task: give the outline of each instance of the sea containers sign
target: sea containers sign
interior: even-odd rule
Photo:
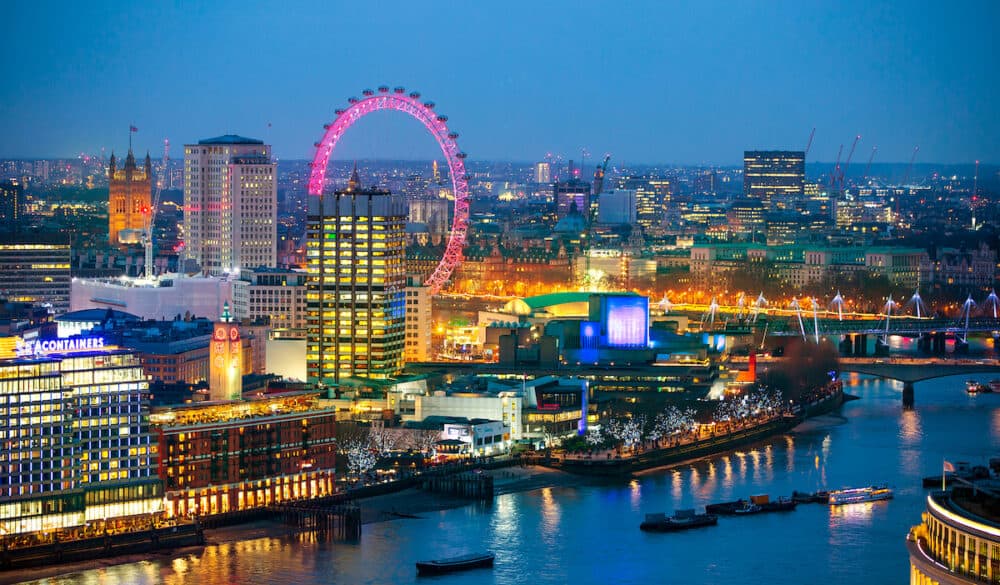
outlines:
[[[20,357],[38,357],[53,353],[71,353],[75,352],[101,350],[105,348],[105,339],[101,337],[88,337],[84,338],[62,338],[26,341],[22,339],[18,339],[15,346],[15,356]]]

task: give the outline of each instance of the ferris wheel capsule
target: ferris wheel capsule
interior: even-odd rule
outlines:
[[[421,95],[419,92],[415,91],[414,91],[409,94],[409,96],[410,98],[415,99],[419,99]]]
[[[352,96],[352,97],[348,99],[348,102],[351,104],[355,104],[359,102],[358,98]]]
[[[368,97],[374,95],[374,92],[370,89],[366,89],[362,92],[364,96]]]
[[[401,86],[398,86],[393,89],[394,93],[399,94],[404,94],[405,92],[405,88]]]
[[[464,152],[460,152],[456,154],[456,157],[460,159],[464,159],[467,158],[467,154]]]
[[[324,130],[328,130],[330,128],[330,124],[324,124],[323,126]]]
[[[428,109],[432,109],[435,107],[435,103],[432,101],[427,101],[429,102],[424,102],[423,106]]]
[[[451,132],[448,134],[448,138],[454,140],[456,140],[459,136],[460,135],[456,132]]]
[[[390,87],[382,85],[384,86],[378,86],[378,91],[381,93],[388,93]]]
[[[338,116],[342,116],[340,115],[344,114],[345,110],[341,109],[336,109],[335,111],[335,115]]]
[[[438,121],[444,123],[448,121],[448,117],[444,115],[440,115],[442,116],[438,116],[437,119]]]

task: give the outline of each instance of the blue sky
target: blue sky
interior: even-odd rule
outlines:
[[[334,110],[365,88],[402,85],[436,102],[472,159],[537,160],[549,152],[577,159],[584,146],[595,157],[609,151],[618,162],[736,164],[749,148],[804,148],[812,127],[817,128],[810,160],[834,160],[839,145],[862,135],[856,160],[863,160],[876,144],[879,162],[907,161],[915,144],[920,146],[919,162],[1000,162],[1000,109],[997,76],[1000,58],[994,29],[1000,21],[999,2],[660,2],[434,2],[356,2],[14,2],[6,6],[4,34],[0,36],[0,157],[50,157],[127,148],[129,123],[137,125],[136,146],[157,156],[166,137],[178,156],[182,144],[229,132],[266,139],[280,158],[307,158]],[[345,136],[334,158],[431,158],[437,148],[416,121],[388,111],[363,120]]]

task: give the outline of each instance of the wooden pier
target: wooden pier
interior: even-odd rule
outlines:
[[[359,506],[347,505],[322,505],[305,502],[268,507],[271,517],[287,525],[293,526],[300,530],[315,532],[319,538],[338,541],[355,542],[360,540],[361,534],[361,512]]]
[[[494,497],[494,482],[492,476],[486,474],[464,473],[460,474],[431,477],[425,477],[421,482],[421,489],[434,493],[438,493],[483,501],[492,501]]]

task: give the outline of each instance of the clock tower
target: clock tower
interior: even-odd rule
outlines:
[[[242,342],[238,326],[231,317],[228,303],[224,303],[223,312],[219,321],[214,324],[212,339],[210,345],[210,400],[215,401],[225,401],[240,400],[242,391]]]

